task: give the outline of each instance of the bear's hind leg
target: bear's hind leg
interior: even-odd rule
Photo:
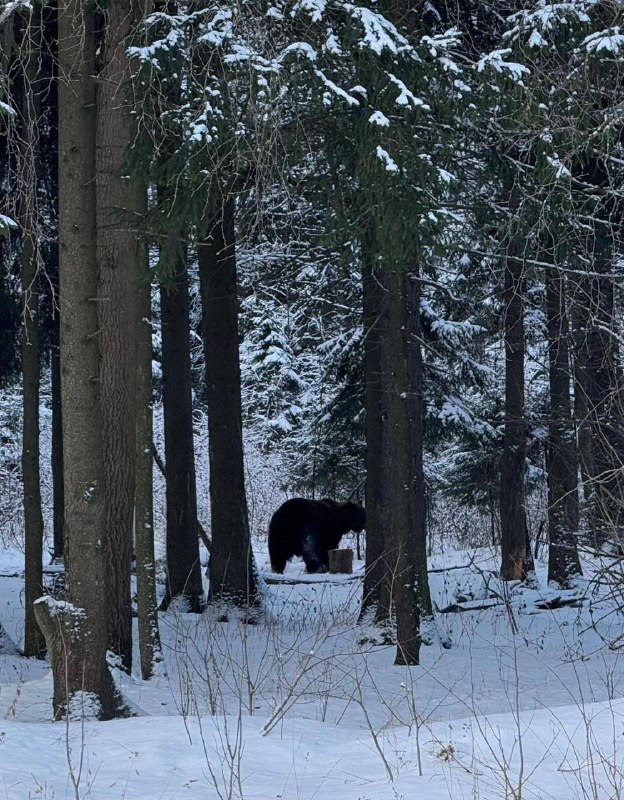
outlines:
[[[312,534],[308,534],[303,537],[303,551],[302,556],[306,567],[306,571],[311,574],[318,574],[328,572],[328,554],[320,544],[316,535]]]

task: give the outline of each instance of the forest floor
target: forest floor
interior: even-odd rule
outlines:
[[[373,642],[372,629],[358,624],[361,577],[305,576],[300,562],[289,565],[284,582],[266,585],[264,619],[252,626],[234,618],[224,624],[211,610],[198,617],[173,610],[160,616],[165,658],[156,677],[147,683],[136,676],[119,676],[118,685],[137,716],[113,722],[51,723],[52,682],[48,665],[6,650],[0,657],[0,800],[87,800],[223,800],[227,798],[253,800],[498,800],[503,798],[553,800],[615,800],[624,796],[624,621],[622,592],[587,579],[565,597],[546,589],[545,567],[539,562],[535,587],[504,590],[495,576],[497,561],[488,549],[452,553],[432,559],[431,585],[437,609],[456,609],[437,614],[438,634],[431,632],[432,645],[422,647],[420,668],[394,667],[395,647]],[[0,622],[18,646],[23,624],[23,586],[21,553],[0,549]],[[256,552],[262,574],[271,574],[264,551]]]

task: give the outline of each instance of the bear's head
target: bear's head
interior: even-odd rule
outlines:
[[[349,501],[339,504],[338,508],[341,521],[345,530],[351,530],[359,534],[366,526],[366,513],[364,508],[356,502]]]

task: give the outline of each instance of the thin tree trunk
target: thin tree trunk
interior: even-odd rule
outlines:
[[[51,351],[51,390],[52,412],[52,446],[51,459],[53,506],[53,560],[62,559],[64,551],[64,494],[63,471],[63,444],[60,353],[60,345],[58,340],[59,312],[58,308],[54,311],[55,317],[53,321],[54,330]]]
[[[592,435],[588,409],[588,400],[586,386],[586,375],[587,353],[585,343],[585,338],[589,320],[589,279],[580,278],[571,283],[570,310],[570,316],[572,331],[574,370],[574,411],[576,423],[580,470],[583,488],[583,498],[586,504],[590,501],[592,488],[591,480],[594,470],[592,463]]]
[[[524,320],[524,274],[522,261],[512,252],[513,242],[505,262],[504,281],[505,396],[505,422],[503,448],[501,459],[501,481],[500,504],[502,561],[501,576],[504,580],[525,580],[527,576],[527,534],[524,489],[524,479],[526,455],[526,426],[524,406],[524,369],[525,347]]]
[[[35,605],[37,619],[44,632],[51,657],[54,689],[54,717],[90,712],[103,719],[119,715],[123,708],[106,661],[108,638],[108,605],[106,575],[106,516],[99,375],[100,359],[98,335],[96,241],[95,158],[95,47],[93,5],[75,0],[61,0],[59,7],[59,137],[59,166],[60,294],[62,307],[68,310],[61,318],[61,380],[62,384],[65,485],[66,560],[68,575],[68,603],[60,604],[46,597]]]
[[[153,510],[153,440],[152,395],[153,391],[152,368],[152,337],[151,284],[146,248],[141,244],[137,264],[136,301],[138,326],[137,335],[137,393],[136,448],[135,515],[135,542],[139,647],[142,679],[147,680],[154,675],[156,663],[162,660],[162,655],[158,624],[154,543]]]
[[[397,265],[383,266],[384,289],[387,293],[388,322],[382,333],[382,352],[385,428],[382,439],[383,443],[382,468],[385,482],[384,497],[388,499],[385,504],[386,562],[390,570],[391,602],[396,612],[397,634],[396,664],[415,665],[419,663],[420,637],[420,596],[416,567],[417,539],[425,532],[415,531],[414,524],[417,519],[424,521],[424,516],[415,511],[412,502],[412,491],[420,489],[418,477],[413,475],[415,460],[413,448],[422,446],[422,426],[412,416],[419,406],[409,399],[408,340],[408,272]]]
[[[36,87],[38,50],[40,42],[40,32],[34,16],[23,20],[21,48],[23,54],[21,84],[21,143],[19,184],[19,220],[22,233],[20,271],[22,298],[22,346],[23,414],[22,463],[25,536],[25,610],[24,655],[40,657],[45,656],[45,640],[35,619],[34,602],[43,595],[42,567],[43,525],[40,484],[40,440],[39,417],[40,374],[38,240],[37,177],[39,100]]]
[[[244,476],[240,368],[238,342],[238,309],[234,214],[234,199],[226,198],[214,216],[206,220],[205,235],[198,244],[209,432],[210,488],[212,535],[209,596],[211,600],[221,599],[244,607],[256,602],[257,590],[250,536]]]
[[[161,286],[162,357],[167,519],[167,591],[161,607],[165,611],[173,598],[184,597],[191,612],[202,612],[204,601],[199,551],[192,408],[188,279],[186,263],[186,251],[181,241],[171,241],[171,251],[174,255],[174,275],[170,284]]]
[[[46,344],[49,350],[51,373],[51,421],[52,435],[51,450],[53,546],[51,555],[54,561],[59,561],[63,558],[64,536],[63,456],[60,362],[60,317],[58,265],[59,257],[58,234],[48,240],[44,237],[41,244],[45,273],[43,301],[48,317],[44,321],[47,331]],[[45,92],[44,115],[40,132],[40,163],[42,190],[45,194],[46,213],[58,229],[58,88],[56,54],[56,44],[58,37],[56,8],[42,3],[42,46],[38,56]]]
[[[22,227],[25,232],[22,242],[21,274],[23,305],[22,331],[23,417],[22,467],[24,494],[25,554],[25,610],[24,655],[29,656],[43,657],[45,653],[45,640],[35,620],[33,604],[43,593],[42,563],[44,530],[41,501],[40,476],[39,409],[40,363],[38,324],[39,293],[36,254],[36,231],[29,227]],[[34,224],[34,218],[29,221]]]
[[[381,466],[382,442],[382,377],[381,354],[382,292],[379,277],[375,269],[373,248],[370,242],[364,242],[363,298],[364,348],[364,370],[366,421],[366,498],[365,502],[367,518],[366,531],[366,560],[361,615],[371,608],[375,608],[379,622],[389,619],[390,608],[381,609],[379,605],[382,594],[382,584],[386,571],[384,567],[383,490],[383,479]]]
[[[579,517],[578,494],[578,462],[570,390],[569,329],[565,298],[565,279],[562,272],[553,267],[546,272],[546,298],[549,351],[550,414],[547,468],[549,505],[548,512],[549,546],[548,580],[556,583],[563,588],[569,587],[572,578],[581,574],[577,543]]]
[[[422,336],[420,317],[421,284],[417,273],[413,272],[408,278],[407,315],[408,398],[410,405],[409,413],[411,428],[410,440],[412,445],[411,488],[411,539],[410,543],[419,595],[419,611],[421,624],[423,617],[433,619],[433,609],[429,585],[427,559],[426,498],[423,458],[424,437],[423,362],[421,346]]]

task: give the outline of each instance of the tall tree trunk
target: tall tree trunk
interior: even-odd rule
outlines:
[[[42,191],[45,195],[46,214],[56,229],[56,235],[49,238],[44,237],[41,243],[42,257],[45,264],[45,275],[43,300],[46,305],[47,317],[44,321],[51,371],[51,417],[52,437],[51,450],[53,543],[52,558],[57,561],[62,560],[64,545],[64,520],[62,422],[60,364],[60,319],[58,259],[58,81],[56,55],[58,37],[56,4],[42,4],[42,41],[39,56],[39,67],[45,87],[44,115],[40,132],[40,163]]]
[[[152,368],[152,333],[151,284],[146,247],[141,244],[137,262],[136,303],[138,325],[137,336],[137,393],[136,448],[135,515],[135,541],[139,646],[142,679],[147,680],[154,676],[155,664],[162,660],[162,655],[158,624],[154,543],[153,510],[153,440],[152,395],[153,391]]]
[[[615,316],[615,287],[612,275],[615,255],[615,232],[621,224],[621,206],[612,192],[612,178],[603,159],[594,156],[576,166],[576,178],[586,184],[586,192],[597,205],[592,212],[592,225],[585,242],[586,258],[591,274],[577,282],[574,312],[576,316],[579,376],[578,387],[582,393],[579,404],[586,413],[585,426],[580,429],[586,436],[581,452],[585,457],[585,447],[589,452],[582,462],[588,473],[586,499],[589,510],[589,519],[594,545],[600,549],[609,540],[614,540],[621,546],[624,541],[624,493],[621,476],[624,465],[624,389],[618,342],[619,321]]]
[[[384,422],[382,464],[385,486],[384,529],[386,533],[386,561],[391,589],[391,602],[396,612],[397,634],[396,664],[415,665],[419,663],[420,637],[420,596],[416,566],[417,539],[425,532],[416,531],[414,525],[417,520],[424,522],[424,514],[420,515],[412,503],[412,492],[419,487],[419,477],[412,474],[416,459],[412,449],[422,447],[422,422],[411,417],[420,405],[410,400],[408,356],[409,292],[408,271],[395,264],[383,267],[383,282],[388,310],[387,327],[383,328],[381,347],[385,418]]]
[[[578,460],[570,392],[569,329],[565,295],[565,277],[558,269],[547,269],[546,282],[546,296],[549,361],[550,410],[548,452],[548,489],[549,505],[548,512],[549,546],[548,580],[556,583],[563,588],[569,587],[572,578],[581,574],[577,543],[579,517],[578,494]]]
[[[106,492],[106,515],[108,554],[109,648],[119,656],[125,670],[130,673],[132,665],[132,613],[130,580],[132,549],[135,469],[136,356],[136,324],[135,285],[137,252],[132,214],[136,211],[136,193],[131,181],[123,177],[125,154],[130,135],[124,90],[130,72],[126,51],[132,30],[133,8],[126,0],[111,0],[105,6],[103,33],[99,56],[101,66],[97,84],[96,175],[97,197],[97,257],[99,281],[98,304],[100,326],[101,362],[100,374]]]
[[[361,615],[371,608],[376,608],[378,622],[388,619],[390,611],[386,597],[385,609],[380,609],[379,604],[382,597],[382,586],[385,574],[384,559],[383,503],[382,446],[382,371],[381,352],[382,292],[374,261],[375,257],[372,243],[366,240],[363,244],[364,254],[363,284],[364,364],[364,378],[366,421],[366,497],[365,502],[367,518],[366,531],[366,560]]]
[[[206,220],[205,235],[198,243],[209,431],[210,486],[212,541],[209,596],[211,600],[222,599],[244,607],[256,602],[257,590],[250,536],[244,476],[240,370],[238,336],[238,307],[234,215],[234,199],[225,198],[217,212]]]
[[[522,261],[517,255],[512,241],[505,263],[503,304],[504,308],[505,373],[505,418],[503,449],[501,460],[501,480],[500,503],[502,562],[501,573],[502,580],[526,580],[528,569],[527,535],[524,480],[526,453],[526,432],[524,386],[525,339],[524,326],[524,274]]]
[[[169,284],[161,286],[162,355],[167,521],[167,590],[161,608],[166,609],[173,598],[182,597],[186,599],[190,612],[201,613],[204,600],[199,553],[199,535],[197,517],[196,482],[193,433],[188,280],[186,261],[186,250],[181,241],[173,239],[170,243],[174,264],[174,276]]]
[[[65,490],[66,557],[69,602],[60,604],[48,598],[35,605],[37,619],[45,635],[52,662],[55,718],[69,714],[94,713],[102,719],[118,715],[123,708],[106,661],[108,638],[108,605],[106,575],[106,516],[99,378],[100,359],[98,335],[96,241],[95,158],[95,46],[93,4],[73,0],[60,0],[59,5],[59,135],[59,167],[60,293],[62,307],[68,310],[61,318],[61,379],[62,383]]]
[[[427,560],[426,498],[423,458],[424,438],[423,363],[421,346],[422,334],[420,318],[421,285],[418,274],[415,270],[408,276],[407,293],[407,322],[408,400],[410,404],[409,415],[411,427],[410,441],[412,446],[411,485],[411,537],[410,544],[419,595],[420,624],[424,618],[433,619],[433,609],[429,584]]]
[[[24,22],[22,49],[24,53],[21,106],[22,141],[19,182],[19,219],[22,235],[20,272],[22,296],[22,345],[23,413],[22,463],[25,536],[25,610],[24,655],[40,657],[45,656],[45,640],[35,618],[34,603],[43,593],[42,566],[43,532],[44,534],[40,485],[40,440],[39,417],[40,372],[39,314],[39,246],[38,242],[37,177],[39,99],[36,86],[38,49],[40,40],[34,19],[27,18]]]
[[[619,363],[614,301],[614,287],[612,278],[592,278],[589,321],[585,339],[586,357],[584,380],[591,431],[591,465],[590,522],[595,545],[601,548],[609,538],[622,544],[624,527],[624,492],[622,488],[621,474],[624,466],[624,419],[622,377]]]
[[[51,468],[52,474],[53,509],[53,560],[62,559],[64,551],[64,494],[63,471],[63,442],[62,419],[61,380],[59,330],[59,308],[54,311],[55,317],[53,321],[53,338],[50,357],[51,365],[52,436]],[[58,298],[58,289],[54,296]]]
[[[587,504],[591,497],[591,477],[594,471],[592,463],[592,439],[591,424],[588,411],[588,400],[586,386],[586,372],[587,354],[585,344],[585,337],[589,319],[589,305],[590,283],[589,279],[576,277],[570,284],[570,317],[572,329],[574,381],[574,412],[576,423],[580,471],[582,480],[584,500]]]

